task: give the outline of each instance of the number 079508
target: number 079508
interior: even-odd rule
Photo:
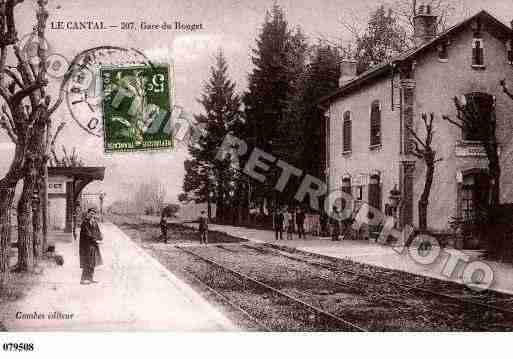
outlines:
[[[16,351],[33,351],[34,349],[34,344],[32,343],[5,343],[2,345],[3,351],[11,351],[9,352]]]

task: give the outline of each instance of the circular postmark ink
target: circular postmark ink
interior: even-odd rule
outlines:
[[[147,66],[151,68],[153,65],[141,51],[134,49],[112,46],[99,46],[83,51],[75,57],[69,66],[63,80],[66,93],[66,102],[71,115],[74,120],[83,130],[92,135],[99,137],[104,137],[102,106],[103,97],[102,88],[102,84],[100,76],[100,68],[107,67],[134,66]]]
[[[51,54],[47,56],[46,63],[46,74],[52,78],[59,79],[63,77],[66,73],[69,67],[69,63],[65,57],[59,54]]]

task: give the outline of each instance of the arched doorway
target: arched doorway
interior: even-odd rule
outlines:
[[[461,173],[461,182],[458,187],[458,215],[457,223],[463,237],[463,248],[472,249],[481,248],[486,240],[487,225],[487,217],[489,209],[491,184],[490,186],[490,177],[486,169],[471,169]]]
[[[486,169],[473,169],[462,172],[462,181],[459,186],[458,201],[458,205],[459,211],[458,215],[462,220],[475,223],[486,209],[488,208],[490,197],[490,178]]]

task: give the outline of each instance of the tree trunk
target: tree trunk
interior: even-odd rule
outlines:
[[[45,131],[47,118],[40,114],[36,114],[37,118],[34,125],[33,134],[30,139],[29,147],[27,153],[27,157],[24,169],[23,186],[22,194],[18,203],[18,211],[17,215],[18,225],[18,260],[17,271],[28,271],[32,269],[34,265],[34,225],[33,210],[34,191],[38,185],[38,179],[42,176],[43,168],[42,164],[45,155],[44,148]]]
[[[504,235],[497,223],[497,219],[501,216],[496,212],[500,207],[500,184],[501,170],[498,153],[498,147],[496,141],[491,141],[484,144],[488,160],[488,171],[490,183],[490,187],[489,206],[486,212],[486,224],[481,224],[479,231],[480,240],[485,240],[485,247],[490,254],[500,254],[501,240]],[[495,132],[492,133],[495,139]]]
[[[490,149],[488,151],[488,157],[489,165],[488,163],[489,176],[492,181],[490,191],[491,189],[490,198],[490,209],[493,211],[499,206],[500,202],[500,181],[501,171],[498,153],[497,152],[497,146],[492,144]]]
[[[42,245],[42,216],[41,199],[41,195],[42,180],[40,179],[35,186],[37,186],[39,195],[38,198],[33,200],[32,206],[32,210],[33,214],[32,218],[33,226],[33,246],[34,258],[35,262],[42,257],[43,250]]]
[[[225,222],[225,216],[226,218],[225,210],[223,193],[223,189],[221,184],[219,184],[218,186],[217,184],[216,199],[216,217],[217,221],[224,225]]]
[[[41,247],[42,253],[46,252],[48,240],[48,225],[49,221],[48,202],[49,201],[48,194],[48,162],[47,160],[42,171],[44,171],[43,176],[43,183],[40,190],[41,198],[42,222],[42,243]]]
[[[17,207],[18,235],[18,258],[17,271],[21,272],[28,271],[33,268],[34,263],[33,234],[33,228],[32,197],[34,192],[35,180],[32,176],[25,176],[24,181],[23,190]]]
[[[434,171],[434,162],[426,162],[426,178],[423,192],[420,199],[418,203],[419,217],[419,227],[420,231],[427,231],[427,213],[429,202],[429,198],[432,185],[433,181]]]
[[[211,203],[210,196],[207,196],[207,214],[209,222],[213,221],[212,220],[212,208]]]
[[[13,206],[16,186],[20,179],[24,163],[26,150],[25,146],[17,144],[15,148],[14,157],[8,172],[4,178],[0,180],[0,278],[0,289],[3,289],[8,282],[10,269],[9,264],[10,260],[11,240],[11,210]]]
[[[13,204],[15,191],[15,186],[13,187],[4,187],[0,188],[0,294],[8,282],[10,269],[9,267],[11,244],[11,209]]]

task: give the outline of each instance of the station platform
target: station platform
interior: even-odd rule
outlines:
[[[73,241],[70,235],[55,239],[57,252],[64,257],[64,265],[47,268],[38,284],[31,289],[24,298],[14,303],[12,307],[2,311],[0,320],[8,331],[231,331],[237,329],[230,321],[189,286],[175,276],[128,238],[119,228],[112,224],[102,224],[104,240],[100,247],[104,265],[96,268],[95,277],[99,284],[80,285],[81,270],[79,266],[78,241]],[[33,319],[16,319],[20,314],[42,314],[45,318]]]
[[[408,272],[422,276],[437,278],[441,280],[463,283],[463,273],[468,263],[479,261],[489,265],[493,272],[493,279],[490,289],[513,295],[513,265],[508,263],[502,263],[491,261],[485,261],[480,258],[482,253],[478,251],[464,251],[447,248],[440,249],[440,253],[435,261],[428,265],[422,264],[414,259],[415,255],[406,249],[400,255],[396,248],[365,240],[357,241],[351,240],[333,241],[329,238],[323,238],[307,235],[305,239],[299,239],[297,234],[293,235],[294,240],[275,240],[273,231],[222,225],[209,224],[209,229],[226,233],[233,236],[255,242],[266,242],[294,248],[304,251],[332,257],[349,259],[358,262],[390,269]],[[446,268],[452,268],[451,275],[447,276],[444,272]],[[455,261],[457,265],[453,266],[448,260]]]

